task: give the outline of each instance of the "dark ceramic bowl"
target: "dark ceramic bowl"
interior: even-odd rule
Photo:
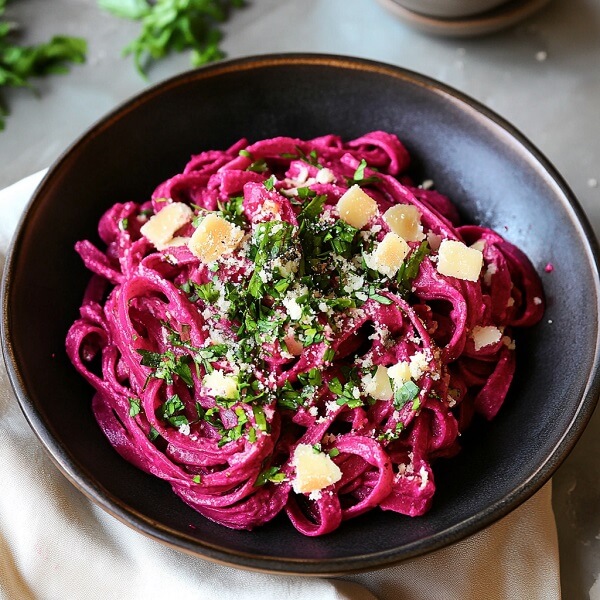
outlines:
[[[592,413],[599,387],[597,251],[592,232],[571,192],[547,160],[517,131],[489,110],[450,88],[406,70],[362,60],[330,56],[290,55],[239,59],[184,74],[146,91],[108,115],[71,147],[45,178],[23,217],[3,278],[2,342],[10,377],[28,421],[62,472],[86,495],[124,523],[171,546],[222,563],[266,571],[311,574],[335,574],[383,567],[445,546],[482,529],[520,505],[546,482],[574,445]],[[455,200],[466,220],[495,228],[526,252],[542,276],[549,304],[543,322],[518,338],[518,373],[502,411],[492,423],[478,422],[463,440],[462,454],[434,465],[438,488],[431,511],[422,518],[410,518],[377,510],[344,524],[338,531],[319,539],[301,537],[283,517],[254,532],[231,531],[202,518],[173,494],[168,484],[132,467],[112,449],[94,420],[90,407],[92,392],[71,366],[64,352],[64,337],[77,312],[88,275],[72,247],[78,239],[97,239],[96,226],[101,213],[116,201],[146,199],[157,183],[180,171],[192,153],[211,148],[224,148],[244,135],[252,140],[280,135],[307,137],[333,132],[351,139],[376,128],[397,133],[413,155],[415,173],[433,179],[438,189]],[[543,272],[548,262],[554,265],[553,273]]]

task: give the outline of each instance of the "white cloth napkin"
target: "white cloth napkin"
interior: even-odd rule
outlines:
[[[49,459],[23,417],[9,383],[3,361],[0,361],[0,599],[5,600],[28,600],[161,599],[241,600],[245,598],[309,600],[384,600],[421,599],[459,600],[560,599],[558,545],[549,483],[526,503],[499,522],[475,535],[447,548],[388,569],[337,579],[291,577],[252,573],[217,565],[173,550],[127,527],[97,507],[67,481]],[[0,272],[3,267],[8,245],[24,206],[44,174],[37,173],[0,192]]]

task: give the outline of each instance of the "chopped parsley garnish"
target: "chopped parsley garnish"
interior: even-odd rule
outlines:
[[[408,381],[394,389],[394,396],[393,400],[395,408],[399,410],[407,403],[415,400],[420,392],[419,388],[413,381]]]
[[[193,360],[197,365],[201,365],[208,374],[213,371],[212,363],[225,355],[228,349],[225,344],[216,344],[200,348],[195,346],[181,338],[181,334],[167,324],[169,323],[161,323],[169,330],[168,339],[174,346],[180,347],[186,349],[192,353],[192,356],[184,355],[181,359],[186,361]],[[190,382],[191,380],[191,371],[190,373]]]
[[[268,432],[269,428],[263,408],[259,406],[253,406],[253,413],[255,422],[258,429],[263,432]]]
[[[136,350],[142,356],[141,365],[148,367],[153,369],[152,377],[164,380],[168,385],[173,385],[173,375],[178,375],[185,383],[189,387],[193,387],[193,379],[189,365],[190,357],[186,355],[176,355],[170,349],[162,354],[141,349]]]
[[[378,293],[374,285],[369,286],[368,295],[369,299],[372,299],[383,305],[389,305],[393,303],[389,298]]]
[[[160,417],[175,427],[178,427],[189,424],[189,420],[183,413],[185,410],[185,406],[179,396],[176,394],[166,400],[160,407]]]
[[[281,158],[292,159],[298,159],[312,166],[322,169],[322,165],[319,163],[318,158],[317,152],[313,149],[307,156],[304,152],[299,146],[296,146],[296,153],[283,153]]]
[[[365,159],[362,159],[359,165],[355,171],[352,178],[347,178],[347,182],[349,186],[355,185],[364,186],[371,184],[376,183],[381,180],[376,176],[365,177],[365,170],[368,166],[368,165]]]
[[[262,158],[255,161],[248,166],[246,170],[255,172],[262,173],[268,170],[269,168],[265,159]]]
[[[259,224],[254,233],[250,248],[249,257],[255,264],[254,272],[248,284],[247,292],[256,299],[262,299],[264,295],[265,283],[263,276],[263,269],[270,260],[283,256],[286,252],[291,249],[294,236],[294,226],[284,221],[273,220],[265,222]]]
[[[274,175],[270,175],[272,176],[265,180],[263,184],[267,191],[272,191],[274,188],[276,181],[276,179]]]
[[[223,218],[239,227],[243,227],[247,226],[247,220],[243,208],[243,196],[231,197],[227,202],[218,201],[217,206],[220,214]]]
[[[139,398],[129,397],[128,399],[130,407],[129,414],[129,416],[133,417],[137,415],[141,412],[141,404]]]
[[[382,441],[391,442],[399,439],[404,427],[403,423],[398,422],[393,429],[390,429],[380,434],[377,438],[378,441]]]
[[[410,294],[413,280],[417,277],[422,260],[431,252],[427,241],[423,241],[416,250],[413,251],[401,266],[398,271],[396,276],[396,280],[400,294],[405,298]]]
[[[264,485],[268,482],[277,483],[282,483],[285,479],[285,474],[281,472],[281,468],[276,466],[272,466],[262,471],[258,476],[254,485],[255,487],[259,487]]]
[[[346,405],[351,409],[363,406],[363,401],[360,396],[360,389],[357,384],[357,380],[353,378],[348,381],[343,385],[338,378],[333,378],[328,384],[329,389],[336,397],[336,403],[339,405]]]
[[[182,291],[187,294],[190,301],[192,302],[196,302],[200,299],[209,304],[213,304],[219,299],[220,293],[213,282],[209,282],[204,284],[198,284],[190,280],[190,281],[184,283],[181,287]]]

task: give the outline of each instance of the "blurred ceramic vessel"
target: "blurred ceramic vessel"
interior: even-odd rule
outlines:
[[[395,0],[399,5],[412,11],[425,15],[441,18],[458,18],[470,16],[482,13],[488,11],[506,3],[508,0]]]

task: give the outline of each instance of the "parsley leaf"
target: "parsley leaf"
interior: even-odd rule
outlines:
[[[328,386],[331,392],[337,397],[336,402],[339,405],[346,405],[351,409],[363,406],[363,402],[360,397],[360,389],[354,377],[351,377],[349,381],[342,385],[342,384],[338,378],[334,378],[329,382]],[[358,397],[357,398],[354,391],[358,389],[359,391]]]
[[[179,427],[185,424],[189,424],[189,421],[183,413],[185,409],[185,406],[179,396],[176,394],[166,400],[160,407],[161,415],[163,419],[175,427]]]
[[[406,261],[400,267],[396,276],[399,292],[405,298],[410,294],[413,280],[417,277],[422,260],[428,255],[430,251],[429,246],[427,241],[423,241],[416,250],[414,250]]]
[[[407,402],[415,400],[420,392],[419,388],[413,381],[407,381],[401,386],[397,387],[394,391],[394,397],[393,402],[396,409],[401,409]]]
[[[15,24],[7,21],[4,16],[6,0],[0,0],[0,94],[10,87],[31,87],[30,78],[55,74],[62,74],[68,72],[68,63],[81,63],[85,61],[87,46],[86,42],[81,38],[65,36],[54,36],[50,41],[37,45],[25,46],[14,43]],[[4,130],[5,124],[4,118],[8,113],[8,107],[0,95],[0,130]]]
[[[243,208],[243,196],[231,197],[227,202],[218,201],[218,209],[224,219],[240,227],[245,227],[247,224],[247,220]]]
[[[313,221],[318,218],[321,213],[327,197],[326,195],[319,195],[313,197],[302,209],[298,217],[298,221],[301,225],[306,220]],[[300,188],[298,191],[307,189],[309,188]],[[309,197],[307,193],[304,197]]]
[[[190,368],[188,364],[190,357],[185,355],[179,357],[169,350],[162,354],[141,349],[136,350],[142,356],[141,365],[149,367],[154,370],[151,376],[158,379],[162,379],[169,385],[173,385],[173,376],[176,374],[185,382],[188,387],[193,387],[193,381]]]
[[[255,487],[259,487],[264,485],[268,482],[279,483],[283,482],[285,479],[285,474],[281,472],[280,467],[272,466],[264,470],[259,474],[255,483],[254,484]]]
[[[254,234],[251,248],[249,256],[255,263],[254,272],[248,284],[248,291],[250,295],[257,299],[261,299],[264,294],[264,282],[260,275],[262,269],[270,259],[274,259],[281,255],[292,246],[294,234],[294,226],[284,221],[278,221],[274,220],[265,222],[259,224]]]
[[[191,280],[189,280],[181,286],[182,291],[187,294],[189,301],[195,303],[200,299],[209,304],[214,304],[219,299],[220,293],[213,282],[209,282],[205,284],[198,284]]]
[[[124,55],[132,54],[136,68],[141,75],[145,77],[148,64],[153,60],[159,60],[171,52],[181,52],[191,50],[191,62],[195,67],[223,58],[225,53],[218,47],[222,37],[219,25],[227,20],[232,9],[244,6],[244,0],[99,0],[99,6],[118,17],[141,21],[141,34],[124,49]]]
[[[130,405],[129,416],[133,417],[139,414],[141,410],[141,404],[139,398],[129,397],[128,400]]]
[[[352,178],[346,178],[349,186],[356,185],[363,186],[378,182],[380,179],[375,176],[366,177],[364,172],[368,165],[365,159],[362,159],[354,174]]]
[[[158,431],[152,426],[151,426],[149,431],[148,434],[148,439],[151,441],[153,441],[157,439],[160,435]]]

